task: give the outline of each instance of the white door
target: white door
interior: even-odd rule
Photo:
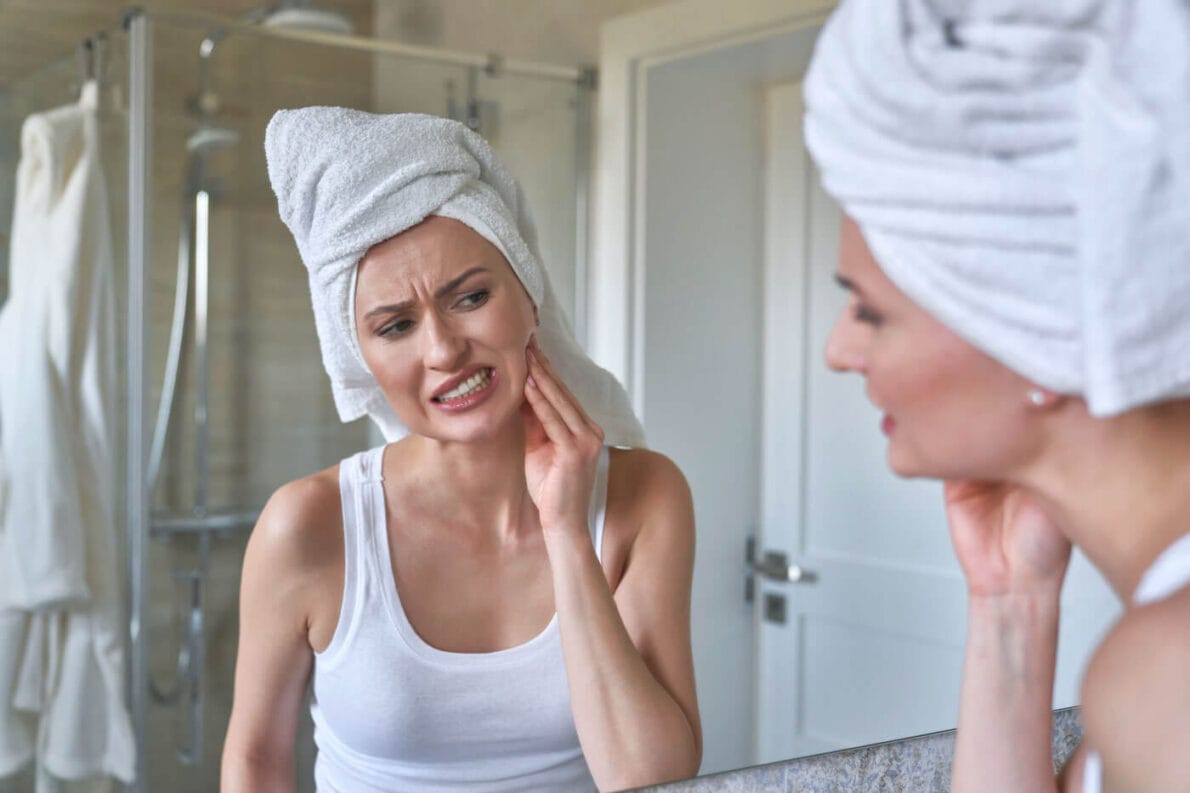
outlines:
[[[824,342],[847,297],[834,280],[840,212],[821,189],[803,144],[801,85],[789,82],[768,89],[766,106],[765,241],[765,363],[761,549],[783,553],[805,572],[801,583],[764,582],[760,588],[758,758],[761,762],[953,727],[960,679],[966,592],[948,540],[939,484],[899,480],[887,470],[878,413],[866,402],[860,377],[830,373],[823,361]]]
[[[955,727],[965,629],[966,589],[950,546],[939,483],[898,479],[888,470],[879,413],[866,401],[860,376],[830,373],[821,356],[827,336],[847,297],[834,280],[841,213],[821,188],[803,145],[801,85],[788,82],[768,89],[766,106],[764,407],[761,482],[761,549],[782,554],[803,574],[799,582],[764,581],[758,600],[758,763]],[[1117,610],[1110,591],[1081,558],[1076,558],[1066,590],[1055,706],[1075,705],[1082,663]]]

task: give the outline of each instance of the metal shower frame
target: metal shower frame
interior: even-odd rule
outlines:
[[[256,26],[206,14],[158,12],[138,9],[125,14],[122,25],[128,33],[128,239],[126,417],[126,524],[128,631],[128,668],[127,695],[136,737],[137,755],[136,779],[125,789],[130,793],[144,793],[147,789],[147,730],[150,693],[147,596],[151,495],[148,485],[148,337],[148,282],[152,232],[149,220],[151,185],[153,77],[153,35],[155,23],[218,30],[227,35],[248,35],[333,46],[378,55],[392,55],[445,65],[478,68],[489,76],[516,75],[570,82],[576,85],[576,132],[575,277],[574,328],[580,343],[585,342],[592,145],[592,94],[597,85],[596,70],[505,58],[495,54],[476,54],[321,32]]]

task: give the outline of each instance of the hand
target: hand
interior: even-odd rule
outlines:
[[[977,596],[994,596],[1012,594],[1032,594],[1056,595],[1061,587],[1071,553],[1071,543],[1031,496],[1019,487],[1001,482],[947,481],[944,486],[946,508],[954,548],[967,580],[969,592]]]
[[[530,496],[537,507],[543,531],[581,531],[586,538],[590,502],[597,464],[604,440],[602,428],[586,414],[579,402],[557,376],[533,337],[527,352],[529,375],[525,387],[527,409],[523,409],[526,431],[525,473]]]

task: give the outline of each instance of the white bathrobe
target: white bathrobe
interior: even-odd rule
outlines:
[[[23,126],[11,244],[9,301],[0,309],[0,777],[11,774],[36,757],[41,774],[64,779],[111,776],[130,781],[134,770],[135,743],[123,696],[123,633],[120,602],[122,586],[115,521],[115,319],[108,203],[98,152],[97,85],[87,84],[80,103],[29,117]]]

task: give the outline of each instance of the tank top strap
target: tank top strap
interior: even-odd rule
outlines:
[[[589,529],[597,558],[602,562],[602,548],[606,515],[606,507],[610,461],[610,447],[604,446],[601,451],[598,463],[589,512]]]
[[[1132,598],[1134,604],[1141,605],[1165,599],[1190,583],[1190,533],[1184,535],[1165,549],[1149,567],[1142,576]]]
[[[338,622],[330,644],[318,656],[321,662],[328,663],[348,641],[359,622],[369,596],[375,596],[374,531],[374,508],[377,490],[382,487],[381,462],[385,446],[356,453],[340,463],[339,477],[344,547],[343,597]]]

